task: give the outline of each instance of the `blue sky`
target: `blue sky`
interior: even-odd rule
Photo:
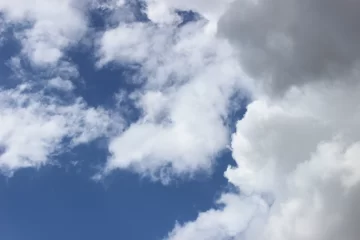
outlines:
[[[360,49],[359,6],[358,1],[316,0],[130,0],[0,0],[0,239],[9,240],[85,239],[184,240],[339,240],[358,240],[360,213],[358,209],[360,183],[359,76]]]
[[[198,211],[205,210],[213,206],[214,201],[222,191],[228,191],[227,182],[222,175],[224,166],[219,166],[219,170],[211,176],[197,177],[193,182],[180,182],[167,186],[149,181],[129,172],[117,172],[110,176],[102,183],[95,183],[90,180],[92,170],[82,170],[64,167],[45,167],[39,171],[33,170],[20,170],[14,177],[7,179],[3,177],[1,181],[1,212],[0,223],[2,236],[7,239],[76,239],[80,238],[93,239],[105,238],[110,239],[161,239],[173,226],[175,221],[184,222],[195,219]],[[80,150],[78,157],[88,158],[90,163],[96,155],[88,150]],[[223,165],[229,162],[230,155],[226,154],[221,159]],[[80,169],[86,169],[85,165]]]

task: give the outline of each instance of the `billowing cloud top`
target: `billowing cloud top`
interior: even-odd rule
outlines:
[[[257,1],[237,0],[221,18],[218,25],[219,36],[229,39],[238,53],[239,63],[252,78],[257,88],[253,102],[247,106],[247,112],[237,125],[237,130],[232,139],[233,156],[239,167],[228,169],[225,174],[229,181],[239,188],[240,192],[237,196],[226,194],[219,200],[224,208],[201,213],[197,220],[176,227],[169,235],[169,239],[255,239],[282,240],[291,239],[304,240],[341,239],[356,240],[360,233],[356,223],[360,217],[356,205],[359,199],[359,131],[357,125],[359,121],[359,88],[358,61],[360,56],[357,46],[359,39],[358,28],[359,10],[357,1],[298,1],[264,0]]]
[[[331,0],[310,0],[300,1],[292,0],[288,1],[274,0],[262,1],[240,0],[233,3],[228,12],[224,14],[219,24],[219,33],[227,38],[239,49],[242,65],[257,79],[262,79],[267,82],[268,87],[275,91],[283,91],[294,85],[298,86],[308,82],[323,80],[329,81],[342,78],[358,65],[360,53],[356,45],[360,41],[359,28],[357,22],[360,10],[358,1],[348,0],[343,1]]]
[[[360,234],[357,223],[360,219],[357,203],[360,199],[359,183],[360,179],[360,131],[358,127],[360,116],[359,47],[360,4],[354,0],[287,0],[183,1],[173,0],[115,1],[65,0],[37,1],[36,5],[24,0],[8,1],[0,0],[1,24],[1,43],[6,42],[10,29],[21,48],[7,63],[13,72],[13,78],[4,75],[0,77],[18,81],[10,86],[4,85],[0,91],[0,169],[5,173],[12,173],[22,167],[38,167],[50,163],[56,156],[77,146],[101,138],[107,138],[109,154],[96,178],[103,178],[116,169],[125,169],[170,184],[172,179],[180,177],[194,177],[198,171],[211,172],[218,155],[227,147],[231,148],[237,166],[228,168],[224,175],[238,191],[223,193],[218,201],[218,207],[201,213],[194,221],[176,225],[165,238],[169,240],[211,239],[264,240],[357,240]],[[70,53],[76,46],[92,51],[92,67],[99,71],[110,68],[129,69],[135,73],[126,76],[125,81],[131,88],[115,89],[112,106],[93,106],[77,91],[81,81],[87,84]],[[243,119],[237,119],[236,132],[232,133],[229,124],[234,109],[243,103],[245,98],[249,103]],[[103,26],[92,26],[90,19],[90,12],[101,12]]]

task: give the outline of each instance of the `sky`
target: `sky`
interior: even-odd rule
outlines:
[[[51,239],[218,240],[357,240],[359,235],[360,165],[360,132],[358,126],[360,119],[359,74],[360,4],[353,0],[136,0],[0,0],[0,238],[6,240]]]

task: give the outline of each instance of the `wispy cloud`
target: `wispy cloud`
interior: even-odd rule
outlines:
[[[0,157],[0,169],[7,174],[11,174],[16,169],[27,167],[39,167],[47,163],[51,162],[51,156],[55,154],[59,154],[67,149],[83,143],[86,143],[107,134],[110,120],[108,115],[105,110],[87,107],[79,98],[70,103],[64,103],[55,97],[47,96],[39,92],[33,92],[30,85],[23,84],[14,89],[0,91],[0,117],[1,121],[0,136],[0,145],[2,150]],[[62,144],[66,140],[70,140],[70,144]]]

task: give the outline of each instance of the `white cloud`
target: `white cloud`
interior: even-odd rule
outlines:
[[[175,12],[177,10],[189,11],[193,11],[200,14],[205,18],[210,21],[210,25],[213,27],[216,27],[217,21],[227,9],[230,4],[234,0],[143,0],[147,3],[146,13],[150,20],[156,23],[173,23],[178,21],[178,17]]]
[[[352,26],[359,19],[355,1],[288,1],[276,0],[252,2],[239,0],[224,16],[219,25],[220,32],[230,39],[239,52],[240,61],[254,78],[258,86],[254,101],[248,105],[246,115],[238,122],[236,132],[232,138],[233,156],[239,167],[227,169],[225,175],[231,183],[239,189],[239,193],[230,201],[223,201],[224,207],[219,210],[210,210],[200,214],[196,220],[176,227],[167,238],[171,240],[203,239],[274,240],[334,240],[339,239],[356,240],[360,234],[358,226],[360,215],[358,208],[360,183],[359,161],[360,153],[360,132],[358,125],[360,120],[359,95],[360,86],[357,65],[360,56],[352,43],[357,42],[358,33],[348,28],[338,28],[337,26]],[[274,42],[282,47],[274,49],[272,42],[267,45],[266,39],[275,35],[281,38]],[[289,43],[280,36],[288,37],[294,45],[293,52],[284,47]],[[340,14],[333,14],[337,10]]]
[[[171,173],[178,175],[185,173],[193,173],[199,170],[210,170],[215,156],[228,144],[229,134],[226,121],[230,97],[244,86],[245,81],[238,81],[242,74],[229,46],[224,42],[216,39],[213,34],[206,31],[207,24],[200,21],[179,28],[175,25],[159,25],[152,22],[148,23],[141,23],[121,24],[117,27],[106,31],[99,42],[99,66],[112,62],[123,64],[132,63],[141,64],[141,76],[146,79],[145,87],[136,94],[135,101],[142,112],[142,116],[139,122],[132,124],[127,130],[112,141],[109,148],[112,155],[107,164],[106,171],[118,168],[131,168],[138,172],[153,175],[171,165]]]
[[[67,148],[91,141],[96,138],[107,134],[110,121],[108,113],[101,109],[89,108],[79,99],[70,104],[65,104],[54,97],[45,96],[41,92],[31,93],[31,88],[27,85],[21,85],[15,89],[0,91],[0,145],[2,150],[0,157],[0,169],[8,174],[10,174],[17,169],[27,167],[39,167],[51,161],[52,155],[60,153]],[[67,138],[71,140],[71,144],[63,144],[63,141]]]
[[[21,42],[23,47],[22,52],[36,65],[44,65],[56,63],[59,59],[63,57],[63,51],[68,47],[78,42],[85,33],[87,29],[86,8],[83,1],[63,0],[38,0],[34,2],[25,0],[16,0],[10,1],[4,0],[0,0],[0,12],[4,13],[5,19],[10,22],[26,25],[30,26],[24,30],[16,33]]]
[[[106,9],[113,10],[119,8],[124,7],[125,4],[126,6],[127,1],[125,0],[106,0],[104,1],[92,0],[92,2],[91,2],[94,7],[100,9]]]
[[[130,22],[136,20],[137,16],[136,16],[139,11],[137,1],[119,0],[100,0],[102,1],[96,0],[91,0],[91,9],[100,12],[102,12],[105,21],[105,25],[111,25],[113,26],[121,22],[123,23],[126,22]]]
[[[61,77],[57,77],[50,79],[48,82],[48,86],[51,88],[53,88],[65,91],[70,91],[74,89],[74,85],[73,84],[70,80],[59,78]]]
[[[226,202],[223,211],[210,210],[199,215],[196,221],[185,225],[181,228],[177,227],[169,239],[227,239],[231,237],[238,239],[257,239],[280,240],[292,239],[307,240],[337,239],[342,238],[350,240],[358,239],[359,232],[356,223],[360,217],[360,212],[356,210],[359,199],[359,186],[360,174],[358,161],[360,148],[360,132],[357,125],[360,119],[360,112],[358,106],[360,85],[341,83],[334,86],[327,84],[314,84],[298,91],[293,89],[281,100],[258,99],[249,105],[245,117],[237,123],[237,131],[232,140],[233,155],[239,167],[228,169],[225,175],[229,181],[240,189],[241,193],[235,202]],[[239,218],[227,224],[237,224],[236,231],[224,229],[213,231],[222,224],[218,221],[228,212],[235,213]],[[257,196],[263,196],[263,203],[275,204],[265,213],[259,202],[243,202],[246,196],[251,199]],[[205,222],[210,226],[206,231],[190,230],[200,228]],[[258,209],[249,215],[247,211],[253,208]],[[241,206],[248,203],[246,212]],[[254,224],[252,218],[260,219]],[[203,238],[210,233],[211,237]],[[202,217],[215,214],[217,216]],[[244,220],[248,224],[243,227]],[[223,234],[219,238],[217,234]]]
[[[249,221],[253,219],[254,213],[257,212],[267,213],[267,207],[262,200],[255,197],[251,198],[240,197],[234,194],[224,194],[218,202],[218,204],[227,206],[224,209],[210,210],[199,215],[196,221],[187,223],[183,225],[177,225],[167,238],[174,240],[201,239],[207,240],[216,239],[230,239],[229,236],[237,236],[244,230],[248,228]],[[253,203],[259,203],[257,205]]]
[[[100,54],[99,52],[101,58],[98,64],[101,66],[111,61],[115,60],[120,62],[129,63],[143,62],[149,55],[153,49],[152,48],[151,44],[153,44],[152,38],[157,37],[157,35],[152,33],[157,30],[155,26],[150,26],[144,23],[137,23],[133,24],[125,24],[113,29],[107,30],[104,34],[101,39],[100,46]],[[145,41],[145,39],[151,39],[150,41]],[[157,44],[161,44],[160,42]]]

